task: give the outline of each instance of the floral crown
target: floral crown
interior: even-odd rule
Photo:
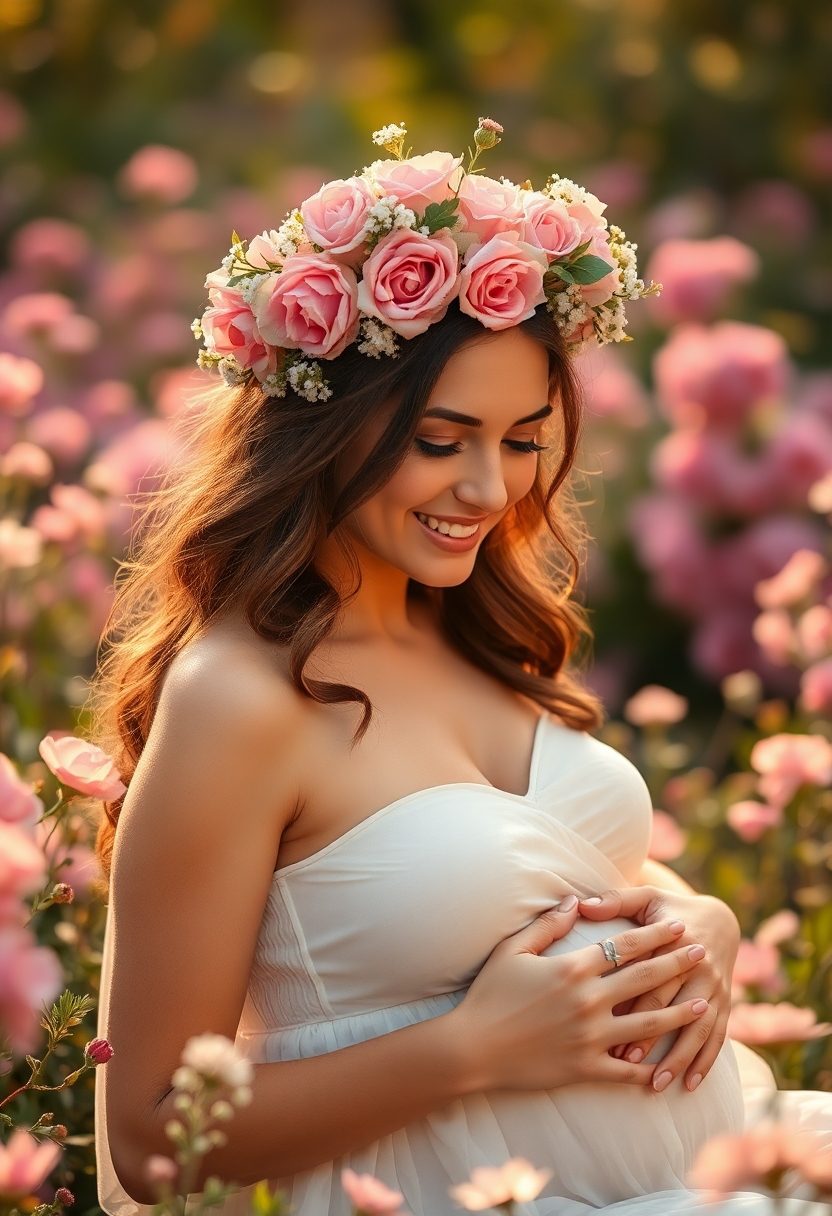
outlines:
[[[516,326],[544,303],[572,351],[593,340],[603,343],[627,341],[624,301],[659,293],[662,285],[638,279],[634,243],[602,216],[607,206],[568,178],[550,175],[542,189],[484,176],[476,164],[481,154],[499,143],[504,128],[489,118],[480,118],[466,169],[462,157],[439,151],[414,156],[404,153],[405,124],[392,124],[373,133],[373,141],[394,158],[377,160],[352,177],[330,181],[288,214],[280,227],[243,241],[234,231],[228,256],[206,278],[210,306],[191,325],[196,339],[205,342],[196,362],[200,368],[218,371],[229,385],[256,379],[267,396],[285,396],[288,387],[311,402],[332,396],[319,360],[332,360],[356,340],[360,352],[371,357],[398,356],[398,338],[412,339],[443,318],[451,302],[491,331]]]

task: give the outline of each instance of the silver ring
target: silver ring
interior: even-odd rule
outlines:
[[[621,964],[621,960],[618,954],[614,941],[611,939],[605,939],[598,942],[607,961],[613,964],[617,969]]]

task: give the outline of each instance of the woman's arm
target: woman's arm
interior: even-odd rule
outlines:
[[[646,859],[635,881],[635,885],[641,886],[648,885],[656,886],[669,891],[676,891],[686,894],[697,894],[694,888],[672,869],[659,862],[652,859]]]

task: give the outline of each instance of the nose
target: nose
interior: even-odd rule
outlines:
[[[509,501],[502,461],[499,453],[492,455],[484,453],[476,457],[472,457],[472,463],[457,482],[454,491],[456,498],[469,507],[484,513],[495,513],[504,509]]]

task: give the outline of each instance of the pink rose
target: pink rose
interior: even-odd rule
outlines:
[[[373,171],[374,180],[384,196],[393,195],[400,202],[420,215],[430,203],[438,203],[449,197],[456,184],[457,172],[462,161],[462,156],[454,157],[449,153],[435,151],[401,160],[389,160],[377,163]]]
[[[358,305],[363,313],[377,317],[397,333],[408,339],[424,332],[429,326],[443,317],[459,286],[457,246],[447,230],[441,229],[433,236],[427,237],[408,229],[397,229],[379,241],[363,266],[362,279],[358,287]]]
[[[358,176],[347,179],[337,179],[323,185],[320,190],[302,203],[300,208],[305,230],[312,241],[319,245],[333,257],[356,251],[360,260],[361,248],[366,240],[365,223],[377,199],[367,182]]]
[[[551,198],[538,191],[521,191],[521,197],[525,218],[522,234],[523,240],[544,250],[551,261],[569,254],[581,243],[581,228],[577,221],[569,215],[565,203]]]
[[[251,368],[261,380],[276,368],[276,352],[267,346],[260,332],[250,306],[237,289],[225,286],[225,276],[223,272],[215,272],[206,279],[211,305],[205,312],[201,321],[206,348],[222,356],[233,356],[243,368]]]
[[[39,1140],[21,1128],[16,1127],[6,1145],[0,1145],[0,1196],[9,1201],[19,1200],[28,1197],[40,1187],[61,1158],[61,1148],[53,1142]]]
[[[354,1209],[366,1214],[400,1214],[403,1200],[402,1194],[391,1189],[371,1174],[359,1174],[348,1168],[342,1171],[341,1178],[342,1186]]]
[[[801,677],[801,700],[804,707],[810,713],[826,713],[832,711],[832,658],[828,658],[808,667]]]
[[[40,947],[28,929],[14,925],[0,927],[0,1024],[14,1051],[21,1054],[35,1050],[40,1037],[39,1018],[43,1004],[53,999],[61,989],[63,978],[59,961],[51,949]],[[0,1195],[3,1194],[2,1158],[0,1158]]]
[[[284,258],[276,244],[277,234],[274,230],[264,232],[249,240],[246,250],[246,258],[251,265],[266,271],[270,270],[274,265],[282,265]]]
[[[107,801],[119,798],[126,790],[113,760],[106,752],[85,740],[69,735],[56,738],[48,734],[39,744],[39,752],[46,765],[59,781],[84,794]]]
[[[482,244],[474,244],[467,252],[459,283],[460,310],[481,322],[487,329],[500,330],[510,327],[532,316],[537,306],[545,302],[543,277],[548,266],[548,259],[543,251],[521,240],[516,233],[507,232]]]
[[[640,727],[658,725],[666,726],[677,723],[686,717],[688,709],[688,702],[686,698],[663,686],[651,684],[644,686],[625,703],[624,716],[632,724]]]
[[[15,417],[21,417],[30,411],[33,399],[41,390],[44,380],[44,375],[41,367],[28,358],[20,357],[7,353],[0,353],[0,414],[5,413]]]
[[[767,831],[780,826],[783,820],[782,808],[765,804],[751,799],[738,802],[729,807],[726,813],[726,820],[734,832],[743,840],[749,843],[754,843]]]
[[[356,336],[358,331],[357,282],[354,270],[341,265],[328,254],[295,254],[286,259],[282,271],[261,282],[252,297],[252,308],[262,337],[274,346],[300,350],[314,357],[335,359]]]
[[[815,1011],[809,1008],[798,1007],[788,1002],[781,1002],[773,1004],[760,1003],[756,1004],[739,1003],[732,1008],[728,1026],[728,1036],[747,1044],[766,1044],[804,1041],[832,1034],[832,1023],[818,1023]]]
[[[832,781],[832,743],[822,737],[802,734],[780,733],[758,741],[751,750],[750,765],[760,776],[758,787],[763,797],[774,807],[785,807],[803,783],[824,787]]]
[[[724,236],[705,240],[671,239],[661,243],[652,256],[645,277],[663,283],[662,296],[653,298],[653,311],[661,322],[668,325],[680,322],[710,320],[725,304],[730,292],[735,285],[753,280],[759,270],[760,259],[754,250],[733,237]]]
[[[756,583],[754,593],[757,602],[761,607],[770,609],[793,605],[805,599],[814,592],[817,585],[828,571],[828,565],[822,554],[807,548],[794,552],[778,572],[771,577]]]
[[[582,240],[590,239],[590,245],[581,256],[594,256],[599,258],[612,268],[600,280],[588,285],[581,285],[581,295],[587,303],[594,306],[606,303],[621,286],[620,270],[609,248],[609,238],[606,230],[596,229],[589,233],[583,233]]]
[[[14,919],[19,899],[36,888],[43,882],[47,866],[46,858],[32,839],[27,824],[11,824],[0,819],[0,921]]]
[[[17,824],[26,828],[31,827],[43,812],[43,803],[34,793],[31,785],[20,778],[13,764],[7,756],[0,752],[0,821]]]
[[[683,852],[688,842],[688,833],[680,827],[673,817],[660,809],[654,809],[653,813],[651,838],[648,851],[648,856],[655,860],[663,861],[678,858]]]
[[[478,174],[470,175],[466,174],[460,187],[458,212],[464,219],[467,230],[475,233],[479,243],[486,243],[499,234],[514,233],[519,237],[523,234],[527,222],[524,214],[523,193],[514,185],[506,184]]]

